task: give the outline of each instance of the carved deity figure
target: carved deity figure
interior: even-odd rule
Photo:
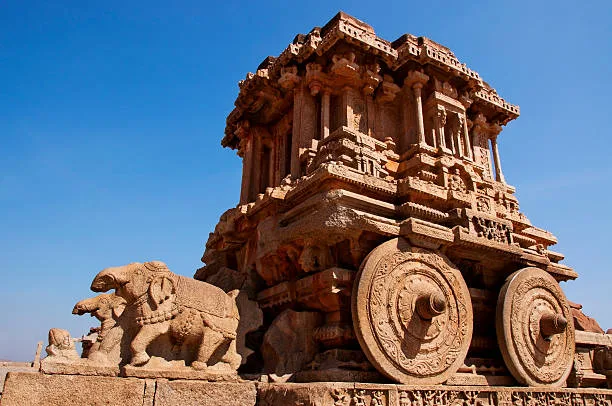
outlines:
[[[366,406],[365,403],[365,391],[363,390],[357,390],[353,397],[353,405],[356,406]]]
[[[344,390],[340,389],[333,389],[331,393],[331,395],[334,400],[334,406],[349,406],[351,402],[351,397]]]

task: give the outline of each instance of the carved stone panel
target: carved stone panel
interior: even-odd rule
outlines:
[[[362,348],[370,361],[379,371],[395,381],[410,384],[436,384],[444,382],[463,362],[471,340],[473,315],[469,292],[459,270],[441,253],[413,247],[404,239],[393,239],[374,249],[365,260],[356,278],[352,299],[354,329]]]

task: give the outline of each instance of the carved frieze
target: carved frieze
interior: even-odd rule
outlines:
[[[484,238],[498,243],[509,244],[512,242],[511,229],[507,224],[487,218],[480,217],[472,217],[472,225],[478,237]]]

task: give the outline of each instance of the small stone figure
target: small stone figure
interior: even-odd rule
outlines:
[[[351,399],[349,395],[344,390],[340,389],[333,389],[331,393],[331,395],[334,400],[334,406],[349,406],[351,402]]]
[[[51,328],[48,335],[49,345],[45,348],[49,358],[53,358],[58,361],[65,361],[78,360],[80,357],[75,348],[74,341],[67,330],[56,328]]]
[[[353,405],[356,406],[366,406],[365,403],[365,391],[363,390],[357,390],[353,397]]]
[[[382,395],[383,397],[383,392],[381,391],[375,391],[374,390],[373,395],[371,402],[371,406],[383,406]],[[401,401],[400,399],[400,403],[401,405]]]

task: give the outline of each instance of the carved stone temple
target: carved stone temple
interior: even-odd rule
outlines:
[[[504,100],[479,74],[460,62],[451,50],[427,38],[406,34],[392,42],[377,37],[371,26],[341,12],[326,24],[296,38],[278,57],[268,57],[240,83],[234,110],[228,116],[222,145],[236,150],[243,162],[240,204],[224,213],[209,238],[194,280],[174,274],[159,260],[105,269],[94,278],[91,288],[102,295],[78,302],[74,314],[92,313],[102,324],[83,340],[83,355],[78,355],[69,332],[53,328],[40,373],[9,373],[1,404],[65,404],[67,398],[82,404],[163,405],[181,404],[362,406],[517,405],[612,405],[612,337],[565,296],[558,282],[576,279],[579,274],[561,262],[565,256],[551,249],[557,241],[553,234],[532,224],[519,208],[514,187],[506,182],[497,140],[505,124],[519,116],[519,107]]]

